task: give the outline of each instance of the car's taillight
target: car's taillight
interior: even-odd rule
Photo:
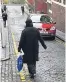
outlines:
[[[48,31],[51,29],[49,28],[45,29]]]
[[[51,30],[55,30],[55,27],[53,26],[49,29]]]

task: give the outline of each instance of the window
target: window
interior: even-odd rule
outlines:
[[[65,4],[65,0],[63,0],[63,4]]]
[[[66,0],[54,0],[65,5],[66,3],[65,2]]]
[[[58,0],[56,1],[61,3],[61,0]]]
[[[45,15],[41,16],[40,21],[43,22],[48,23],[46,22],[51,22],[51,18],[47,16],[43,16]]]

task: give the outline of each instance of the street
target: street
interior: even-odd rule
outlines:
[[[32,81],[37,82],[64,82],[65,80],[65,43],[61,40],[56,37],[55,40],[45,40],[46,46],[47,44],[47,48],[46,50],[44,49],[43,48],[40,43],[39,41],[39,60],[36,64],[36,76],[34,80]],[[9,33],[8,38],[9,36],[8,42],[9,40],[6,51],[6,56],[8,55],[10,56],[10,60],[1,62],[1,81],[4,82],[21,82],[20,75],[19,77],[18,72],[16,66],[16,62],[17,56],[15,56],[14,49],[13,41],[12,37],[12,33],[14,34],[14,38],[16,43],[16,47],[18,48],[18,46],[20,38],[21,33],[25,26],[25,23],[27,16],[26,12],[23,16],[20,8],[20,6],[7,6],[8,12],[7,10],[8,15],[8,19],[7,23],[8,35]],[[29,76],[28,76],[26,81],[30,79]],[[9,51],[7,50],[10,49]]]

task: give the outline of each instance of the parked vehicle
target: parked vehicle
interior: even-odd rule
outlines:
[[[55,26],[56,22],[52,22],[54,21],[46,14],[30,14],[30,19],[32,20],[33,24],[33,26],[37,28],[40,32],[42,37],[53,37],[51,38],[55,39],[56,31],[56,30]]]

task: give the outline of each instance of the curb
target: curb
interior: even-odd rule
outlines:
[[[17,56],[18,52],[16,45],[14,34],[13,32],[12,35],[12,36],[14,48],[15,56]],[[23,72],[19,72],[20,77],[21,81],[26,81],[26,79]]]
[[[56,37],[63,41],[64,43],[65,41],[66,40],[60,37],[61,36],[56,35]]]
[[[63,33],[63,32],[58,30],[57,28],[56,30],[56,37],[65,42],[65,33]]]
[[[19,72],[18,73],[22,82],[27,82],[26,77],[26,76],[25,72],[28,74],[26,75],[29,75],[28,71],[26,71],[28,70],[24,71],[26,67],[25,66],[27,65],[23,64],[24,65],[22,70]],[[17,56],[18,52],[15,39],[14,34],[13,32],[12,35],[12,36],[14,48],[15,56]],[[32,82],[30,79],[28,80],[31,82]]]

